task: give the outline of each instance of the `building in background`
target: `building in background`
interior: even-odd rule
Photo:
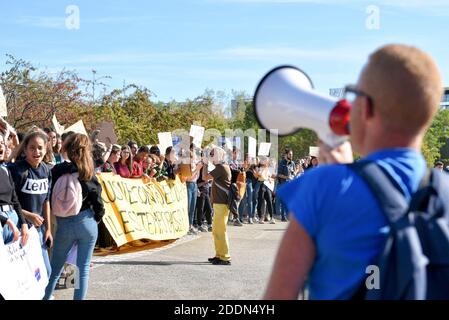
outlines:
[[[445,87],[441,103],[440,102],[440,107],[444,109],[449,109],[449,87]]]

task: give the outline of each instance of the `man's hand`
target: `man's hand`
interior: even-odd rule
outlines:
[[[333,149],[321,141],[320,140],[318,144],[319,148],[319,159],[320,163],[331,164],[341,164],[350,163],[354,162],[351,144],[347,141],[337,147]]]
[[[50,241],[50,245],[49,247],[50,249],[53,245],[53,238],[51,234],[51,231],[50,230],[46,230],[44,237],[44,241],[46,244],[48,240]]]
[[[27,220],[31,222],[35,227],[39,227],[43,224],[44,220],[45,219],[41,216],[37,214],[29,212],[30,213],[24,213],[25,216]]]

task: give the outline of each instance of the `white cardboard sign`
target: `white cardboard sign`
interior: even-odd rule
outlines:
[[[258,155],[261,156],[269,156],[270,149],[271,147],[271,143],[267,143],[263,142],[259,144],[259,150]]]
[[[193,144],[198,147],[201,147],[201,145],[203,138],[205,130],[205,128],[200,126],[192,125],[191,126],[189,135],[192,137],[193,137]]]
[[[29,228],[29,238],[27,244],[23,247],[21,246],[21,236],[18,241],[5,245],[1,236],[0,239],[0,264],[1,268],[0,277],[0,294],[7,300],[40,300],[43,298],[48,281],[47,271],[44,262],[38,233],[34,227]]]
[[[84,121],[80,120],[64,130],[64,132],[74,131],[73,132],[86,135],[87,137],[88,135],[83,122]]]
[[[255,158],[256,158],[257,154],[257,141],[256,139],[252,137],[248,137],[248,153],[250,157]]]
[[[171,132],[161,132],[163,133],[158,133],[159,144],[158,145],[161,152],[161,153],[165,154],[166,149],[171,146],[173,146],[173,143],[172,136]]]

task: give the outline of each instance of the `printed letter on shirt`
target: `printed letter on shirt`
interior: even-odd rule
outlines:
[[[28,194],[47,194],[48,192],[48,179],[39,179],[37,180],[28,178],[21,191],[22,192]]]

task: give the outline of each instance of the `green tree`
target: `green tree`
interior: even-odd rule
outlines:
[[[440,159],[443,160],[448,161],[447,147],[447,143],[449,135],[449,110],[441,109],[434,118],[430,127],[427,131],[425,135],[422,147],[422,152],[429,166],[432,167],[436,161]]]

